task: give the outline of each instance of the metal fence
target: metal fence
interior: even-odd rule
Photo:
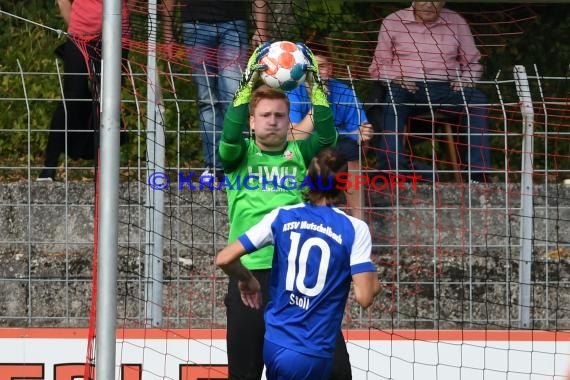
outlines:
[[[426,156],[446,179],[380,190],[366,189],[365,217],[370,224],[383,292],[373,307],[364,312],[350,300],[345,324],[352,327],[373,326],[379,328],[532,328],[563,329],[569,327],[570,281],[569,259],[570,213],[570,175],[569,80],[565,77],[544,77],[535,71],[527,77],[503,74],[477,84],[489,97],[491,147],[494,166],[489,183],[458,182],[438,142],[445,141],[445,132],[433,127],[413,134],[421,142],[414,146],[414,154]],[[174,327],[224,327],[225,276],[213,267],[213,257],[227,239],[226,199],[224,191],[194,191],[177,183],[177,173],[201,172],[195,98],[182,96],[182,92],[192,93],[187,74],[167,74],[163,101],[166,160],[164,170],[173,180],[164,193],[164,208],[159,210],[163,223],[159,226],[149,223],[149,190],[146,179],[148,165],[146,103],[141,73],[130,72],[125,79],[124,118],[130,141],[122,146],[119,223],[119,319],[123,326],[140,326],[148,323],[148,284],[158,280],[162,286],[162,299],[159,305],[164,323]],[[95,189],[93,160],[64,160],[58,170],[55,182],[36,182],[49,127],[49,114],[60,97],[43,98],[40,83],[48,77],[62,85],[62,73],[30,73],[21,70],[0,73],[0,79],[20,84],[9,94],[0,94],[1,111],[13,115],[14,125],[0,126],[1,139],[11,142],[11,154],[3,153],[0,163],[0,285],[0,323],[5,326],[87,326],[89,316],[92,280]],[[149,239],[159,239],[162,243],[164,279],[149,279]],[[361,152],[362,173],[375,173],[375,145]],[[370,83],[354,79],[352,84],[365,93]],[[375,105],[362,96],[366,110]],[[438,121],[428,119],[429,125],[438,126]]]

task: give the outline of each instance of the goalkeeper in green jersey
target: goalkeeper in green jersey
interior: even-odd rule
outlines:
[[[337,136],[333,116],[320,80],[317,62],[311,51],[302,44],[298,44],[309,60],[307,79],[313,87],[311,97],[314,113],[315,132],[306,140],[288,141],[287,136],[290,128],[289,111],[290,105],[286,93],[263,84],[254,90],[260,70],[265,68],[258,62],[267,51],[270,44],[263,44],[256,49],[250,58],[239,87],[225,116],[219,151],[225,174],[230,226],[229,241],[233,241],[262,219],[264,215],[278,207],[302,202],[302,196],[298,186],[286,185],[292,183],[301,184],[311,160],[321,149],[335,145]],[[230,278],[225,304],[227,308],[227,353],[230,379],[260,379],[263,371],[263,345],[265,328],[263,316],[263,310],[268,300],[269,278],[273,256],[273,245],[242,258],[242,263],[251,271],[261,284],[263,299],[262,308],[256,311],[242,303],[237,280]],[[335,376],[333,367],[333,378],[344,379],[350,378],[350,367],[347,350],[341,335],[338,339],[341,348],[337,348],[342,375]],[[253,133],[253,138],[245,138],[243,133],[249,129]]]

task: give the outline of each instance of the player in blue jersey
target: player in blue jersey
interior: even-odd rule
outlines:
[[[305,45],[312,51],[318,64],[321,79],[334,119],[334,124],[339,134],[335,148],[347,158],[349,171],[355,175],[361,174],[361,146],[365,147],[372,137],[373,133],[372,125],[368,121],[361,103],[353,88],[333,77],[333,63],[330,50],[326,44],[310,42]],[[313,133],[314,129],[313,109],[310,100],[311,88],[305,83],[287,93],[290,103],[290,120],[293,126],[290,133],[289,139],[300,140],[305,139]],[[364,220],[364,193],[362,188],[358,185],[353,188],[346,190],[346,198],[348,209],[351,215]]]
[[[356,299],[362,307],[369,307],[380,288],[376,269],[370,258],[371,238],[367,224],[332,206],[342,192],[337,187],[336,174],[347,171],[347,163],[341,154],[327,147],[311,161],[308,171],[309,189],[305,196],[307,202],[278,208],[268,214],[258,223],[217,254],[216,263],[229,275],[237,279],[243,303],[258,310],[262,303],[259,281],[241,264],[240,257],[272,243],[275,247],[269,288],[270,300],[265,310],[266,330],[264,348],[264,360],[268,379],[327,379],[332,368],[335,343],[342,321],[345,305],[352,280]]]

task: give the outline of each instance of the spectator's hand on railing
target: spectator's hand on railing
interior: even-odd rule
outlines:
[[[361,139],[361,143],[363,144],[367,144],[373,137],[374,130],[373,129],[373,125],[368,122],[366,122],[361,125],[360,124],[359,131],[358,130]]]
[[[412,78],[400,77],[392,80],[392,83],[394,83],[402,87],[408,91],[412,93],[413,93],[417,92],[418,88],[418,87],[416,83]]]
[[[455,80],[451,82],[451,89],[454,91],[461,91],[462,88],[473,87],[474,87],[474,83],[472,81],[463,79],[461,80]]]

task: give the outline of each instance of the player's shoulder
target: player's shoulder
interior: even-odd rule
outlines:
[[[266,214],[265,213],[264,220],[267,222],[272,223],[279,220],[280,221],[287,220],[295,217],[293,210],[297,209],[305,205],[302,203],[297,204],[281,206],[275,208]]]
[[[351,224],[358,224],[362,223],[366,224],[363,221],[348,214],[344,211],[336,207],[331,207],[331,208],[334,212],[338,214],[342,217],[347,219]]]
[[[229,172],[236,172],[235,168],[238,168],[242,166],[247,165],[249,159],[254,156],[261,153],[260,148],[255,144],[255,140],[252,138],[244,138],[245,144],[245,152],[241,157],[239,161],[233,161],[231,164],[234,169]]]
[[[287,215],[292,214],[297,210],[301,209],[306,206],[305,204],[301,202],[302,203],[298,203],[290,205],[286,205],[280,206],[271,211],[276,217],[280,215]]]
[[[361,219],[354,217],[339,209],[335,207],[332,207],[332,209],[335,213],[339,214],[340,217],[345,218],[347,222],[351,224],[355,230],[355,231],[362,230],[369,230],[368,224],[361,220]]]

